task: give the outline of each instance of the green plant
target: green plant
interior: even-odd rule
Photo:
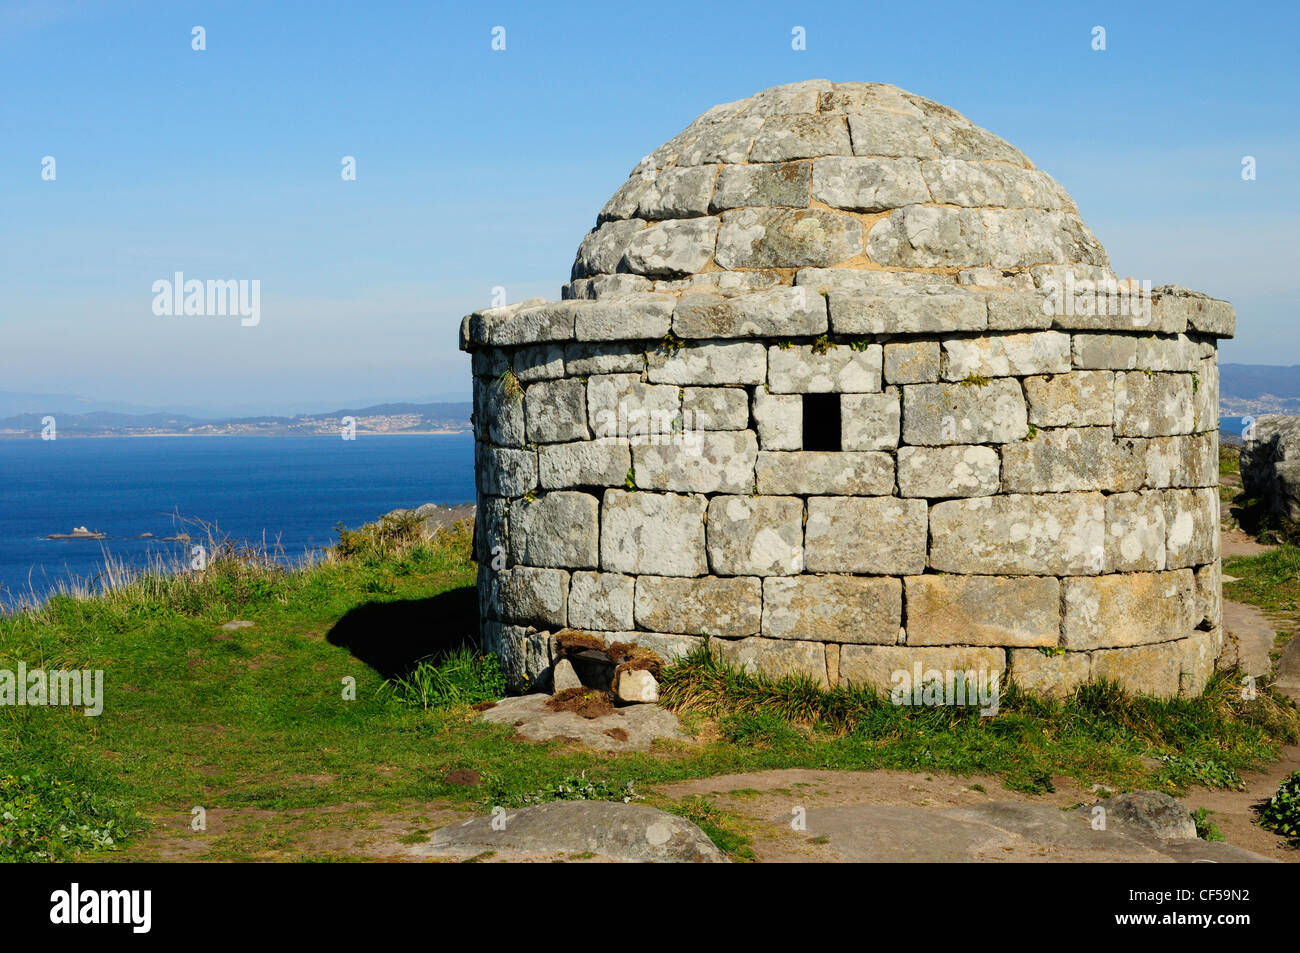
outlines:
[[[1209,820],[1210,811],[1202,807],[1190,812],[1195,825],[1198,837],[1207,841],[1224,841],[1224,836],[1216,824]]]
[[[991,383],[991,378],[987,376],[972,373],[958,383],[964,386],[973,386],[984,387]]]
[[[512,368],[508,368],[495,380],[495,386],[500,388],[505,398],[512,403],[521,402],[524,396],[524,389],[522,384]]]
[[[469,705],[501,699],[506,693],[506,682],[497,656],[492,653],[481,654],[466,645],[452,650],[440,658],[421,661],[410,673],[386,680],[379,690],[408,706],[422,709],[445,708],[459,704]]]
[[[621,785],[600,779],[589,779],[584,770],[575,775],[567,775],[547,787],[523,793],[512,794],[498,788],[496,779],[490,779],[492,783],[487,800],[494,805],[526,806],[559,800],[578,801],[621,801],[625,804],[635,800],[643,800],[644,796],[635,792],[633,782],[629,781]]]
[[[671,328],[664,336],[661,341],[661,347],[666,350],[671,351],[675,351],[680,349],[686,345],[686,341],[674,334]]]
[[[635,473],[635,468],[630,466],[625,476],[624,484],[627,489],[634,491],[637,489]]]
[[[850,348],[855,351],[859,351],[859,352],[868,350],[872,342],[868,339],[864,338],[860,338],[850,342]]]
[[[822,334],[814,340],[811,346],[812,353],[817,354],[826,354],[829,350],[839,347],[831,339],[829,334]]]
[[[48,777],[40,772],[0,777],[0,861],[75,861],[88,854],[115,850],[120,840],[144,826],[134,812],[77,784]]]
[[[1277,790],[1261,810],[1259,816],[1259,823],[1261,827],[1286,837],[1291,845],[1300,847],[1300,771],[1295,771],[1281,781]]]
[[[701,829],[720,850],[737,860],[752,861],[755,857],[750,838],[737,829],[738,825],[734,818],[718,809],[711,801],[699,795],[694,795],[669,808],[670,812],[689,820]]]
[[[1034,440],[1038,433],[1037,428],[1031,424],[1028,428],[1026,435],[1025,440],[1030,441]]]

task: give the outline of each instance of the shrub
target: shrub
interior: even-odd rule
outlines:
[[[0,861],[76,861],[86,854],[115,850],[119,841],[142,826],[135,814],[123,806],[72,783],[34,773],[0,777]]]
[[[1282,781],[1278,789],[1261,810],[1259,820],[1261,827],[1287,837],[1290,845],[1300,847],[1300,771],[1295,771]]]

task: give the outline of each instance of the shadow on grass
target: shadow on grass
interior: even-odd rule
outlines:
[[[460,646],[477,644],[478,620],[478,601],[475,586],[468,586],[447,591],[425,599],[366,603],[349,611],[332,627],[327,636],[329,644],[345,649],[386,679],[407,675],[420,660],[445,653]]]

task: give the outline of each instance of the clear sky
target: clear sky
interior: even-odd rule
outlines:
[[[558,293],[583,234],[638,160],[708,107],[777,84],[810,78],[893,83],[953,107],[1018,146],[1068,188],[1120,274],[1182,284],[1235,303],[1239,338],[1222,346],[1222,361],[1300,365],[1300,52],[1300,14],[1295,3],[1102,2],[976,3],[590,3],[93,2],[0,0],[0,391],[74,393],[151,405],[283,408],[468,393],[468,361],[456,351],[457,321],[503,285],[510,300]],[[260,279],[261,324],[242,328],[237,318],[158,317],[151,285],[177,271],[191,278]],[[345,154],[356,159],[356,181],[340,177]],[[1092,50],[1093,27],[1106,28],[1106,51]],[[790,48],[795,25],[806,30],[806,51]],[[1256,160],[1257,179],[1242,181],[1242,158]],[[505,27],[506,50],[491,49],[495,26]],[[206,50],[191,49],[194,26],[204,27]],[[55,157],[55,181],[41,178],[45,156]]]

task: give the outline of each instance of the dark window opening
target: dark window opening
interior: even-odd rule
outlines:
[[[840,394],[830,394],[808,394],[803,396],[803,449],[807,451],[841,451],[841,425]]]

